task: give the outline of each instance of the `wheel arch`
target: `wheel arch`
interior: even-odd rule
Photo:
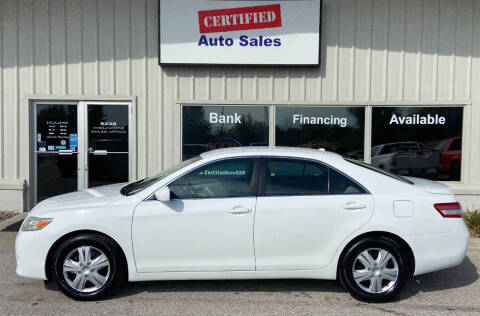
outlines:
[[[62,236],[56,240],[50,248],[47,255],[45,263],[45,273],[47,280],[52,280],[51,275],[51,268],[50,270],[51,261],[53,258],[54,253],[59,246],[66,240],[72,237],[84,234],[95,234],[100,235],[109,239],[115,243],[118,247],[121,252],[124,263],[128,266],[128,262],[124,250],[116,240],[110,236],[106,234],[99,231],[94,230],[90,230],[78,230],[70,232]],[[128,269],[126,269],[127,273],[128,275]]]
[[[367,232],[359,235],[354,238],[345,245],[338,259],[337,264],[337,278],[338,280],[338,275],[340,268],[340,264],[342,261],[343,257],[350,247],[355,243],[364,238],[369,237],[387,237],[392,239],[398,243],[406,254],[408,259],[408,267],[410,275],[413,275],[415,268],[415,257],[412,249],[408,243],[404,239],[397,235],[393,233],[384,231],[370,231],[372,232]]]

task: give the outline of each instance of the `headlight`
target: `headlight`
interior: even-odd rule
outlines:
[[[43,229],[45,227],[53,221],[53,219],[49,218],[44,218],[28,217],[23,223],[21,227],[21,231],[34,231]]]

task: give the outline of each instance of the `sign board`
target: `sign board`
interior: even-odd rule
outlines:
[[[259,1],[193,0],[159,0],[159,61],[161,65],[176,64],[190,64],[251,65],[264,65],[319,66],[320,60],[321,0]]]

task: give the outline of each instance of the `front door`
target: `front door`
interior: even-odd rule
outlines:
[[[130,104],[114,102],[109,103],[91,102],[35,102],[32,109],[34,127],[32,159],[33,164],[32,191],[32,200],[34,204],[52,196],[84,189],[96,186],[129,181],[129,136]]]
[[[168,202],[161,202],[153,199],[142,202],[135,209],[132,227],[132,238],[137,270],[142,273],[157,272],[247,271],[255,269],[255,262],[253,232],[255,206],[256,202],[254,176],[255,159],[231,159],[212,163],[179,178],[169,185],[172,199]]]

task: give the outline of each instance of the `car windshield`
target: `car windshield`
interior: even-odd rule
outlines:
[[[378,168],[371,165],[354,159],[348,158],[343,158],[347,161],[358,166],[360,166],[368,169],[382,174],[390,177],[408,184],[414,184],[413,182],[401,176],[383,169]]]
[[[166,169],[154,176],[142,179],[128,184],[121,189],[120,193],[127,196],[135,194],[143,190],[149,186],[172,174],[177,171],[181,169],[202,159],[199,155],[190,159],[184,161],[178,164],[173,166]]]

